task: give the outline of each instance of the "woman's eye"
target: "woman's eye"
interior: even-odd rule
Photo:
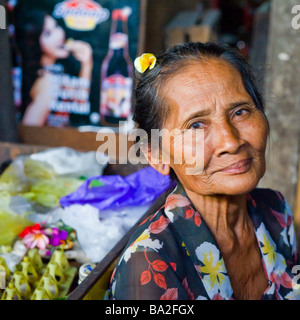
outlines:
[[[238,110],[235,114],[237,116],[242,116],[249,112],[247,109],[242,109]]]
[[[45,37],[49,37],[50,33],[51,32],[47,30],[46,29],[43,33]]]
[[[192,129],[200,129],[204,128],[204,124],[201,122],[199,121],[194,123],[189,127]]]

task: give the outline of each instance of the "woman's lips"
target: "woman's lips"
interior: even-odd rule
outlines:
[[[232,174],[239,174],[247,172],[249,170],[251,162],[251,159],[246,159],[239,161],[219,171],[222,172]]]

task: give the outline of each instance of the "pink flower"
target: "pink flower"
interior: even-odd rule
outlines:
[[[46,227],[41,228],[40,224],[37,223],[32,226],[27,227],[19,234],[20,238],[23,238],[23,241],[28,248],[32,248],[37,247],[40,249],[45,250],[48,245],[54,246],[58,246],[64,243],[68,236],[68,232],[64,230],[60,230],[56,227],[52,228],[44,228]]]
[[[23,238],[23,242],[25,243],[26,247],[31,249],[37,247],[42,250],[46,249],[46,248],[49,243],[49,238],[38,228],[33,228],[35,229],[31,229]]]

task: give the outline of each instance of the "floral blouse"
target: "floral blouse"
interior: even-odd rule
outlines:
[[[180,183],[167,198],[165,204],[159,211],[145,219],[136,230],[122,254],[112,275],[109,289],[106,293],[106,299],[127,300],[215,300],[219,299],[230,300],[235,298],[224,262],[215,239],[199,213],[188,198]],[[297,275],[292,273],[292,267],[297,263],[296,246],[296,241],[292,216],[289,206],[281,194],[270,189],[257,189],[248,194],[247,201],[248,212],[253,223],[259,246],[265,272],[269,285],[260,299],[267,300],[300,299],[300,286],[292,279]]]

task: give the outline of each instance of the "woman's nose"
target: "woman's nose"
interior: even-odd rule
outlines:
[[[244,140],[241,139],[239,130],[235,127],[228,121],[224,121],[221,123],[215,124],[212,136],[212,138],[214,142],[214,147],[216,156],[219,157],[223,155],[224,154],[236,154],[241,147],[244,143]]]

